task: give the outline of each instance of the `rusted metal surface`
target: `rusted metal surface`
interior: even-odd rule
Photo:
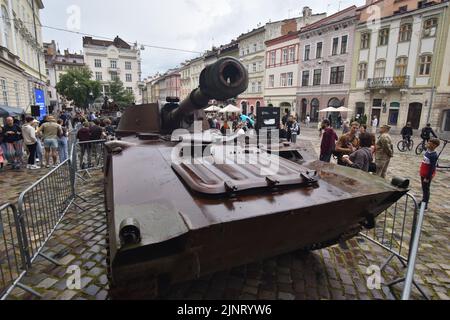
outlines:
[[[132,106],[127,107],[126,112],[124,112],[119,123],[119,125],[115,133],[120,136],[137,133],[153,133],[160,132],[159,108],[157,103],[153,104]]]
[[[160,109],[151,105],[152,111],[133,109],[131,118],[124,114],[125,119],[135,119],[139,111],[150,113],[159,111],[146,132],[142,126],[132,127],[132,120],[122,126],[124,134],[122,141],[108,143],[105,168],[106,184],[106,203],[108,215],[108,266],[112,298],[151,298],[171,284],[196,278],[217,271],[300,249],[316,249],[334,244],[341,240],[353,237],[366,225],[405,194],[407,190],[394,187],[382,179],[363,172],[318,161],[311,145],[301,141],[296,145],[284,145],[266,146],[232,137],[224,137],[208,132],[191,136],[171,136],[173,129],[182,127],[195,110],[206,106],[207,99],[214,98],[222,100],[236,96],[248,86],[248,75],[238,60],[225,58],[201,72],[200,87],[179,105],[170,102]],[[159,122],[159,134],[153,130]],[[274,171],[271,163],[278,163]]]
[[[175,171],[189,186],[192,190],[206,194],[217,194],[215,195],[246,191],[261,188],[278,188],[291,186],[314,186],[317,182],[314,172],[293,163],[277,156],[268,154],[254,146],[243,147],[235,146],[213,145],[203,150],[203,156],[195,158],[194,162],[191,157],[175,157],[172,167]],[[184,149],[191,149],[191,144],[186,144],[183,149],[181,145],[179,154],[183,153]]]
[[[192,188],[180,178],[172,167],[171,156],[174,144],[161,141],[138,141],[130,138],[125,141],[138,143],[114,156],[109,155],[108,206],[114,221],[110,226],[111,256],[112,277],[116,288],[125,288],[134,283],[140,283],[151,274],[154,278],[169,284],[187,280],[226,268],[312,246],[318,243],[334,244],[343,237],[355,236],[369,217],[375,217],[405,194],[406,190],[395,188],[380,178],[371,176],[363,172],[317,161],[299,165],[291,162],[282,164],[289,178],[289,172],[317,171],[319,179],[318,184],[305,187],[301,183],[285,187],[273,188],[266,183],[264,187],[216,196],[207,195]],[[137,245],[121,246],[118,232],[121,222],[131,217],[141,224],[141,242]],[[230,174],[229,168],[221,170],[216,168],[218,176],[225,173]],[[241,167],[239,173],[248,174],[249,168]],[[194,170],[200,172],[206,168],[199,164]]]

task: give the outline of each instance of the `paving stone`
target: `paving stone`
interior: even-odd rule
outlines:
[[[441,292],[437,292],[437,295],[440,300],[450,300],[449,296],[446,294]]]
[[[88,270],[92,269],[95,265],[96,267],[96,262],[90,261],[86,262],[84,265],[83,263],[83,268],[84,268]]]
[[[243,293],[249,293],[247,294],[257,295],[258,293],[258,288],[256,287],[248,286],[244,286],[244,288],[242,290]]]
[[[59,260],[59,262],[63,265],[69,265],[72,261],[76,259],[76,256],[72,255],[71,253],[70,255],[68,255]]]
[[[77,291],[69,290],[65,290],[62,294],[57,297],[59,301],[60,300],[72,300],[78,293]]]
[[[96,277],[102,274],[105,274],[106,272],[106,270],[102,268],[96,268],[98,267],[91,269],[88,274],[91,276]]]
[[[100,290],[101,289],[97,286],[95,285],[92,285],[88,286],[85,290],[84,288],[83,292],[91,296],[95,296]]]
[[[294,294],[290,293],[283,292],[279,292],[278,295],[278,299],[283,300],[294,300],[296,296]]]
[[[51,287],[56,283],[59,281],[57,279],[47,278],[37,285],[37,288],[49,289]]]

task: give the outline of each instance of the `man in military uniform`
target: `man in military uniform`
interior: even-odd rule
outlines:
[[[393,156],[393,146],[391,138],[389,134],[391,127],[384,124],[380,129],[381,136],[379,138],[376,144],[376,162],[377,170],[376,174],[384,178],[386,177],[387,168],[388,168],[390,161]]]

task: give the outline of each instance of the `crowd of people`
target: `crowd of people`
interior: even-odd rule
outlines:
[[[68,146],[69,134],[73,131],[77,132],[77,139],[80,141],[86,141],[101,140],[114,135],[114,129],[112,122],[109,118],[100,118],[98,114],[91,112],[87,114],[83,111],[78,111],[73,114],[66,111],[53,115],[46,115],[41,122],[31,116],[26,116],[19,119],[18,117],[6,117],[4,126],[0,126],[0,170],[3,170],[6,164],[10,165],[13,170],[20,170],[26,163],[26,169],[33,170],[39,169],[45,166],[46,168],[55,167],[67,159],[69,154]],[[25,155],[28,155],[25,161]]]
[[[68,158],[68,138],[71,131],[76,131],[76,137],[80,144],[80,161],[83,168],[91,166],[91,154],[97,152],[92,143],[85,143],[105,139],[114,135],[114,127],[111,119],[103,117],[93,112],[86,113],[82,111],[78,111],[73,114],[62,112],[57,115],[48,115],[41,122],[30,116],[25,117],[21,120],[7,117],[4,126],[0,128],[0,171],[7,160],[13,169],[20,169],[24,163],[24,150],[28,156],[26,167],[31,170],[39,169],[42,165],[47,168],[54,167]],[[367,125],[354,122],[342,121],[342,135],[339,137],[332,125],[331,119],[324,119],[319,125],[321,141],[320,154],[320,161],[329,162],[334,156],[338,165],[346,166],[375,174],[385,178],[391,160],[394,155],[394,149],[390,132],[391,126],[384,125],[379,128],[379,136],[376,138],[378,119],[374,117],[372,123],[372,131],[368,132]],[[420,133],[427,150],[420,171],[423,190],[423,201],[428,204],[430,191],[430,185],[436,171],[437,156],[436,149],[441,143],[429,124]],[[254,128],[256,119],[253,114],[242,116],[233,114],[228,117],[213,115],[206,118],[209,129],[219,129],[223,135],[234,134],[241,135]],[[300,124],[295,116],[287,112],[281,119],[280,130],[280,136],[289,142],[296,143],[300,132]],[[409,141],[413,135],[412,123],[407,123],[401,132],[403,139]],[[308,114],[304,121],[304,125],[308,128],[311,120]],[[83,160],[87,154],[87,163]]]
[[[321,139],[320,160],[326,162],[330,162],[333,155],[336,159],[338,165],[347,166],[367,172],[371,172],[383,178],[386,178],[387,170],[394,155],[394,149],[390,133],[391,127],[387,125],[380,126],[379,135],[377,139],[374,133],[368,133],[366,125],[362,125],[358,122],[353,122],[347,129],[344,124],[343,133],[339,138],[336,132],[331,126],[330,121],[327,119],[322,121],[320,131]],[[422,184],[423,196],[423,201],[426,205],[427,210],[430,197],[430,188],[431,182],[436,173],[436,169],[438,158],[436,150],[440,145],[440,141],[432,129],[430,123],[422,130],[421,137],[427,149],[420,167],[420,175]],[[411,139],[413,132],[410,122],[400,131],[404,139]],[[432,134],[435,138],[430,138]]]

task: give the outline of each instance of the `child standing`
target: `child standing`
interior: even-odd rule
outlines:
[[[428,210],[428,205],[430,197],[430,190],[431,182],[434,177],[436,173],[436,168],[438,159],[438,155],[435,150],[439,147],[440,143],[439,139],[434,138],[430,139],[427,145],[427,151],[425,154],[424,159],[421,165],[420,170],[421,181],[422,183],[423,197],[422,202],[426,204],[426,210]]]

